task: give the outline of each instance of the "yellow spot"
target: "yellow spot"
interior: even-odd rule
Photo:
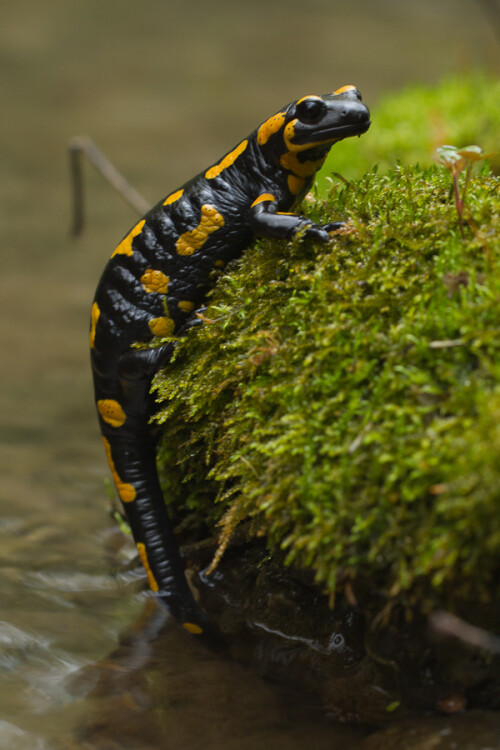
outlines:
[[[312,175],[321,168],[327,155],[317,160],[308,160],[301,162],[297,157],[295,153],[287,152],[281,156],[280,163],[282,167],[299,177],[307,177]]]
[[[281,112],[274,115],[263,123],[258,129],[257,134],[257,141],[260,145],[264,145],[274,133],[278,132],[282,127],[285,121],[286,117],[285,113]]]
[[[226,264],[226,263],[224,260],[220,259],[216,261],[215,260],[214,266],[220,268],[224,268]]]
[[[153,574],[149,565],[146,549],[143,543],[139,542],[137,545],[137,549],[142,563],[146,571],[148,579],[149,585],[152,591],[157,592],[159,588],[158,584]]]
[[[123,503],[133,502],[136,497],[136,491],[133,485],[123,482],[119,476],[116,470],[112,456],[110,443],[103,435],[103,441],[107,456],[108,461],[118,493]]]
[[[145,220],[141,220],[128,234],[120,243],[113,252],[111,258],[118,254],[132,255],[133,251],[132,246],[133,239],[141,233],[143,228],[145,224]]]
[[[97,409],[103,420],[114,427],[119,427],[123,425],[126,420],[126,415],[122,407],[118,401],[110,399],[97,400]]]
[[[90,347],[93,348],[95,341],[96,327],[100,314],[100,310],[97,302],[94,302],[91,309],[91,325],[89,338],[90,342]]]
[[[305,179],[296,176],[292,174],[290,174],[287,179],[288,189],[292,195],[298,195],[303,188],[305,184]]]
[[[251,205],[252,208],[262,202],[269,201],[276,201],[275,196],[269,193],[263,193],[256,199],[255,199]]]
[[[352,90],[356,90],[356,87],[353,85],[345,85],[333,92],[335,96],[346,92]]]
[[[224,225],[224,217],[217,211],[215,207],[209,204],[204,204],[201,208],[201,217],[200,224],[194,229],[184,233],[180,236],[176,242],[176,248],[179,255],[192,255],[195,251],[200,249],[207,240],[209,235]]]
[[[168,196],[163,203],[163,205],[169,205],[173,203],[179,199],[182,195],[184,191],[185,190],[181,189],[177,191]]]
[[[203,633],[203,629],[198,625],[194,623],[186,622],[185,621],[182,625],[183,628],[190,633],[196,635],[202,634]]]
[[[149,268],[143,273],[140,279],[142,285],[145,291],[149,293],[154,293],[167,294],[168,286],[170,279],[162,271]]]
[[[212,179],[218,176],[223,170],[232,165],[237,158],[246,148],[248,144],[248,140],[244,140],[239,144],[217,164],[212,166],[206,171],[205,176],[206,179]]]
[[[302,151],[332,142],[332,139],[325,139],[318,141],[314,141],[298,144],[292,142],[291,140],[295,135],[295,127],[298,121],[297,119],[294,119],[285,126],[284,135],[285,144],[288,150],[292,152],[297,152]]]
[[[187,313],[191,312],[195,309],[195,305],[196,304],[191,301],[187,300],[183,300],[179,301],[178,306],[180,310]]]
[[[170,318],[166,316],[149,319],[148,324],[150,329],[153,335],[160,337],[166,337],[170,336],[174,333],[175,325],[174,321]]]
[[[305,96],[300,98],[297,102],[297,104],[298,104],[305,100],[312,99],[317,100],[321,100],[321,97],[316,95],[307,95]]]

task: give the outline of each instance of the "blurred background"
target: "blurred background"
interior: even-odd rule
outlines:
[[[143,603],[132,591],[120,591],[107,559],[111,524],[104,481],[107,471],[93,407],[88,356],[88,313],[98,277],[113,248],[137,218],[134,213],[89,166],[87,173],[87,228],[79,240],[70,239],[71,199],[66,149],[69,137],[87,133],[151,204],[215,160],[284,104],[305,94],[329,92],[345,84],[356,84],[371,107],[384,95],[416,82],[432,85],[445,76],[478,69],[498,75],[500,64],[499,5],[493,0],[256,0],[247,3],[227,0],[2,0],[0,15],[0,76],[3,105],[0,123],[1,348],[0,390],[1,480],[0,487],[1,581],[0,652],[0,748],[46,748],[55,721],[73,722],[73,699],[66,690],[65,676],[111,651],[119,634],[139,612]]]

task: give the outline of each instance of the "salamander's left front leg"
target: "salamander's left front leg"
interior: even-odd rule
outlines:
[[[255,235],[265,237],[286,239],[292,237],[299,232],[303,232],[303,236],[325,242],[331,239],[330,233],[344,227],[344,222],[335,222],[322,225],[316,224],[311,220],[297,214],[280,212],[276,210],[275,196],[266,193],[258,197],[253,203],[250,210],[250,225]]]

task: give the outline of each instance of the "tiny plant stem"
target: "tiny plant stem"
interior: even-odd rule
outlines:
[[[485,154],[479,146],[473,145],[460,149],[453,146],[444,145],[437,149],[437,158],[438,162],[448,169],[452,176],[454,188],[456,210],[458,216],[460,232],[463,240],[464,236],[464,218],[463,218],[466,196],[469,184],[473,163],[486,158],[491,154]],[[461,197],[458,176],[463,170],[465,166],[466,170]]]
[[[469,161],[467,164],[465,179],[462,194],[462,198],[461,200],[462,204],[462,208],[464,204],[465,206],[465,199],[471,173],[472,166],[472,162]]]
[[[462,218],[462,214],[463,204],[460,198],[459,184],[458,179],[458,174],[453,172],[453,179],[455,199],[456,209],[459,221],[459,226],[461,237],[464,238],[463,222]]]

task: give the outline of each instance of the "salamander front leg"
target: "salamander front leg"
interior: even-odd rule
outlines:
[[[331,238],[330,233],[344,227],[344,222],[335,222],[322,225],[316,224],[309,219],[294,213],[284,213],[276,210],[275,197],[271,194],[264,194],[258,197],[251,206],[250,215],[250,224],[256,236],[287,239],[292,237],[299,232],[303,232],[304,237],[315,239],[327,243]]]

